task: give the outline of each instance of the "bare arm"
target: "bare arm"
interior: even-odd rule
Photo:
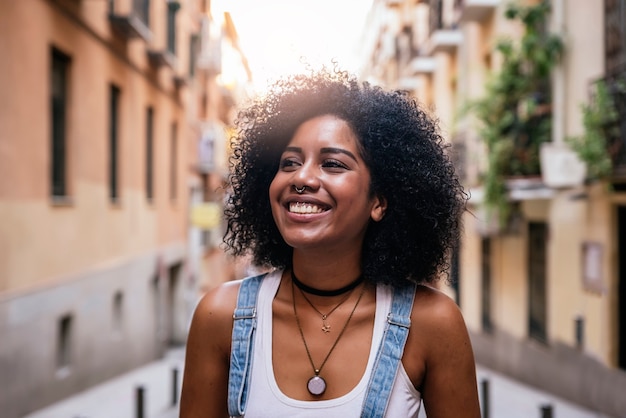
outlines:
[[[419,347],[417,351],[421,353],[422,358],[423,376],[421,388],[424,406],[428,418],[480,418],[480,410],[478,398],[474,356],[466,326],[461,313],[456,304],[442,293],[429,289],[419,289],[414,309],[415,327],[411,327],[411,332],[416,331]]]
[[[230,350],[232,329],[232,316],[237,296],[238,284],[234,283],[228,283],[211,291],[204,296],[196,309],[192,322],[187,344],[180,412],[180,418],[219,417],[228,417],[227,406],[227,396]]]

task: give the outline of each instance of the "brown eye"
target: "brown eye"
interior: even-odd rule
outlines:
[[[332,159],[328,159],[323,162],[322,167],[332,169],[337,169],[346,170],[350,168],[339,160]]]
[[[282,159],[279,166],[281,170],[288,170],[298,165],[298,162],[292,159],[288,158],[284,159]]]

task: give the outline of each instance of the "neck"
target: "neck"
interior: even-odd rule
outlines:
[[[328,290],[326,289],[318,289],[307,285],[301,282],[297,277],[292,267],[291,273],[291,277],[292,281],[298,288],[304,292],[318,296],[327,297],[331,297],[341,295],[346,293],[352,290],[361,283],[362,283],[364,279],[362,274],[360,275],[354,280],[345,286],[335,289]]]

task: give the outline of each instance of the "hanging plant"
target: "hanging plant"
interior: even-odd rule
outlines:
[[[539,151],[540,144],[551,140],[551,113],[550,76],[562,53],[563,43],[559,36],[547,33],[546,29],[550,6],[549,1],[545,0],[533,6],[521,6],[515,3],[508,5],[505,11],[505,18],[518,21],[524,26],[524,33],[520,40],[503,39],[498,42],[495,49],[503,57],[502,66],[497,73],[493,74],[486,86],[486,92],[482,98],[469,104],[468,109],[479,122],[478,132],[487,149],[488,157],[485,171],[482,176],[485,191],[484,202],[488,211],[498,215],[501,226],[505,225],[509,217],[510,207],[507,196],[506,177],[540,175]]]
[[[588,180],[596,180],[606,178],[612,173],[613,167],[610,150],[612,144],[612,140],[620,137],[619,122],[619,114],[605,81],[601,80],[595,83],[595,91],[590,103],[582,105],[582,119],[584,131],[582,135],[565,139],[579,157],[587,166]],[[613,94],[626,94],[626,85],[622,82],[616,82],[611,86]]]

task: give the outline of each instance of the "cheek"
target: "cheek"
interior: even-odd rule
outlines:
[[[270,199],[272,202],[277,198],[278,198],[280,186],[279,187],[280,181],[279,176],[277,173],[272,180],[269,186],[268,190]]]
[[[275,184],[274,179],[270,184],[268,191],[269,199],[271,204],[275,198]]]
[[[272,213],[275,218],[277,208],[279,204],[282,188],[280,180],[275,177],[270,184],[268,192],[269,197],[269,201]]]
[[[346,192],[352,195],[352,201],[359,202],[370,201],[373,199],[370,195],[370,188],[369,181],[367,181],[367,178],[360,178],[358,182],[349,182],[345,184],[344,189]]]

